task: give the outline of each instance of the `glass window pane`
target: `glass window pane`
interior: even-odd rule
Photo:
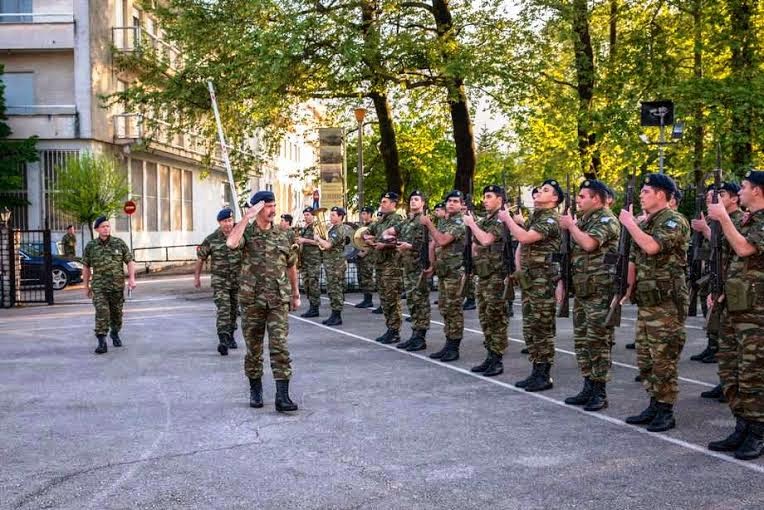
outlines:
[[[172,231],[178,231],[182,230],[182,188],[181,184],[182,178],[182,170],[177,168],[171,168],[171,184],[170,188],[171,198],[171,215]]]
[[[193,216],[193,175],[191,171],[183,171],[183,192],[182,196],[183,200],[183,228],[187,231],[192,231],[194,227]]]
[[[158,231],[158,217],[157,213],[158,209],[157,202],[157,167],[156,163],[146,162],[146,169],[145,173],[146,177],[145,182],[146,212],[146,230],[152,232]]]
[[[159,165],[159,202],[160,224],[160,231],[170,231],[170,204],[169,167],[165,165]]]
[[[136,203],[136,211],[132,217],[132,227],[134,231],[143,231],[143,209],[144,195],[143,197],[144,187],[143,161],[134,159],[131,162],[131,200]]]

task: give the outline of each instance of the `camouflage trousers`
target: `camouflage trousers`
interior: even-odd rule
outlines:
[[[124,288],[103,289],[93,289],[92,301],[95,308],[95,335],[106,335],[110,329],[116,332],[121,331],[123,316],[124,294]]]
[[[522,290],[523,337],[529,352],[529,362],[534,363],[554,363],[555,348],[554,343],[556,332],[556,304],[554,295],[556,284],[556,279],[551,277],[547,274],[537,275],[529,273],[530,286]]]
[[[331,310],[341,312],[344,304],[344,297],[346,266],[345,258],[335,261],[325,261],[324,265],[327,281],[327,291],[330,301]]]
[[[636,355],[643,386],[651,397],[661,403],[674,404],[678,396],[678,361],[686,339],[684,323],[688,306],[685,299],[683,308],[670,299],[656,306],[639,306],[635,331]]]
[[[508,346],[507,334],[508,320],[506,306],[507,302],[504,297],[505,278],[498,273],[485,278],[479,277],[476,288],[477,307],[479,320],[484,337],[484,346],[488,352],[502,355]]]
[[[320,285],[321,263],[307,265],[307,268],[304,263],[301,272],[302,280],[305,294],[308,298],[309,303],[311,307],[319,307],[320,303]]]
[[[407,299],[407,306],[412,319],[411,323],[413,329],[424,330],[428,330],[430,326],[431,314],[430,294],[427,278],[423,278],[420,282],[421,270],[409,270],[404,273],[404,280]]]
[[[443,330],[446,339],[455,340],[463,338],[464,322],[464,314],[462,302],[462,295],[460,294],[461,278],[461,274],[446,278],[438,277],[438,308],[443,318],[444,324]]]
[[[741,312],[723,312],[721,333],[719,339],[718,370],[724,393],[728,400],[733,414],[752,421],[764,422],[764,304],[756,304],[751,311]]]
[[[400,266],[393,264],[387,264],[376,266],[380,301],[384,315],[387,328],[394,330],[399,331],[401,326],[401,306],[400,297],[403,286],[403,275]]]
[[[223,286],[219,287],[213,287],[213,299],[217,309],[216,318],[216,326],[217,334],[232,334],[237,328],[238,302],[238,287],[230,287]]]
[[[573,308],[574,342],[574,348],[578,366],[583,377],[589,377],[592,381],[607,382],[611,363],[611,357],[612,343],[614,339],[614,328],[604,326],[609,309],[610,300],[610,292],[604,287],[598,287],[599,292],[583,298],[576,295]]]
[[[242,330],[247,348],[244,364],[245,375],[249,378],[260,378],[263,374],[263,346],[266,329],[268,333],[268,344],[271,369],[275,380],[289,380],[292,374],[291,363],[287,344],[289,304],[285,303],[276,307],[271,306],[265,303],[258,302],[242,306]]]
[[[472,300],[474,301],[476,298],[476,277],[472,275],[467,280],[465,284],[464,295],[465,299]]]
[[[370,256],[368,256],[363,258],[358,258],[356,264],[358,275],[359,288],[362,293],[372,293],[376,290],[376,286],[374,276],[374,263],[366,259]]]
[[[703,285],[699,288],[698,299],[701,305],[701,310],[705,318],[707,311],[707,298],[710,290],[709,285]],[[709,346],[718,349],[719,345],[719,335],[718,331],[714,331],[712,327],[707,330],[707,335]]]

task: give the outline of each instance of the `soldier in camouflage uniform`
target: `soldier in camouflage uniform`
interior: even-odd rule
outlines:
[[[331,315],[321,323],[330,326],[342,325],[341,313],[344,302],[345,277],[347,265],[344,255],[344,250],[348,236],[347,227],[343,224],[346,214],[345,208],[337,207],[332,207],[330,214],[330,220],[331,226],[327,233],[329,240],[318,240],[324,250],[323,257],[327,283],[327,292],[329,296],[331,308]]]
[[[95,333],[99,343],[94,353],[102,354],[107,352],[106,335],[108,331],[114,347],[121,347],[122,343],[119,334],[122,324],[124,297],[124,279],[123,264],[127,264],[128,274],[128,289],[135,289],[135,267],[132,254],[124,241],[110,235],[110,223],[106,217],[102,216],[95,220],[94,227],[99,236],[87,244],[83,256],[83,282],[87,297],[92,298],[95,309]]]
[[[360,291],[363,293],[363,300],[354,306],[357,308],[373,308],[372,294],[376,289],[374,274],[374,250],[367,249],[358,251],[356,259],[356,264]],[[359,228],[371,226],[372,221],[372,215],[375,213],[371,207],[362,207],[360,214],[360,223]]]
[[[227,355],[229,349],[236,349],[237,345],[234,338],[234,332],[237,328],[239,277],[241,269],[241,250],[232,250],[226,245],[226,241],[234,226],[233,211],[229,208],[224,208],[216,215],[219,227],[202,242],[197,248],[197,261],[195,266],[194,283],[196,288],[202,287],[200,278],[203,265],[206,260],[210,259],[211,286],[213,290],[213,299],[217,309],[216,320],[216,329],[219,342],[217,349],[221,356]]]
[[[560,242],[559,214],[556,208],[564,198],[564,194],[558,182],[551,179],[546,181],[539,187],[534,201],[535,209],[526,227],[519,225],[517,220],[503,210],[499,213],[499,217],[510,230],[511,235],[519,242],[520,252],[518,269],[514,276],[521,288],[523,319],[523,336],[529,352],[529,359],[533,365],[532,373],[526,379],[516,382],[515,386],[534,392],[552,388],[553,382],[550,373],[554,358],[554,340],[556,333],[555,315],[556,317],[555,296],[561,302],[562,292],[558,263],[552,261],[553,256],[559,252]]]
[[[66,234],[62,237],[61,242],[63,250],[63,256],[68,259],[74,260],[76,256],[76,238],[73,225],[68,225],[66,229]]]
[[[741,188],[734,182],[722,182],[718,194],[719,201],[723,204],[734,225],[739,230],[742,222],[743,214],[739,207],[739,199],[738,194]],[[709,325],[707,328],[708,344],[705,350],[699,354],[691,357],[691,359],[706,363],[715,362],[719,348],[719,329]],[[706,241],[711,239],[711,229],[708,220],[701,216],[701,218],[692,220],[691,225],[693,230],[701,233]],[[712,389],[700,393],[701,397],[715,399],[726,403],[721,383]],[[728,243],[724,237],[721,242],[723,251],[722,260],[729,262],[730,248]],[[712,203],[715,187],[714,183],[707,188],[706,199],[707,206]],[[704,290],[700,294],[701,299],[707,299],[709,292],[709,285],[705,284],[700,288]],[[735,344],[734,337],[726,340],[726,345],[730,346]],[[720,365],[719,369],[720,375],[724,370]]]
[[[280,217],[279,229],[285,232],[290,242],[290,246],[296,244],[297,240],[297,236],[295,232],[292,227],[293,219],[292,215],[288,214],[282,214]]]
[[[616,254],[620,232],[620,225],[617,218],[607,206],[607,188],[600,180],[588,179],[581,184],[576,200],[577,210],[581,216],[579,222],[570,214],[560,216],[560,227],[569,232],[572,243],[571,257],[575,298],[573,312],[574,334],[574,346],[579,368],[584,380],[583,388],[577,395],[565,399],[565,403],[571,405],[582,405],[586,411],[596,411],[607,407],[606,384],[608,380],[614,334],[614,327],[604,325],[608,314],[612,293],[610,266],[605,264],[605,256]]]
[[[429,246],[425,245],[425,229],[420,222],[420,217],[424,214],[425,198],[421,191],[415,190],[409,196],[409,213],[407,218],[401,223],[393,227],[388,233],[398,237],[398,250],[404,273],[404,286],[407,297],[407,302],[412,324],[412,335],[408,340],[400,342],[397,347],[412,352],[426,349],[426,342],[425,337],[430,325],[431,313],[428,278],[424,275],[428,267],[423,267],[421,256],[423,250],[427,251],[427,258],[429,262]]]
[[[496,185],[488,185],[483,190],[483,201],[486,211],[486,217],[477,221],[469,212],[463,216],[467,228],[471,229],[473,237],[473,256],[474,270],[478,280],[476,291],[478,315],[484,337],[484,346],[487,352],[487,356],[484,362],[472,368],[472,372],[481,373],[486,376],[495,376],[503,373],[503,354],[508,346],[507,335],[508,317],[506,311],[506,302],[504,295],[507,271],[504,265],[503,251],[506,238],[504,225],[498,218],[504,194],[504,189]]]
[[[464,297],[463,310],[467,311],[476,309],[476,292],[475,275],[470,274],[466,280],[464,292]],[[468,205],[465,201],[461,209],[462,216],[464,217],[468,210]],[[470,205],[471,203],[471,197],[470,199]]]
[[[743,460],[752,460],[764,454],[764,171],[749,171],[743,179],[740,194],[740,201],[748,210],[738,229],[722,203],[708,205],[709,218],[720,222],[721,229],[731,248],[731,258],[724,289],[719,357],[719,374],[722,380],[723,390],[736,421],[736,428],[728,438],[708,444],[711,450],[722,451],[733,451],[736,458]]]
[[[650,397],[650,404],[641,414],[626,418],[626,422],[632,424],[648,424],[647,430],[654,432],[666,431],[676,426],[672,408],[678,396],[677,364],[686,339],[684,323],[687,314],[689,297],[686,282],[686,255],[689,242],[689,226],[679,213],[669,207],[670,198],[676,192],[676,185],[671,178],[663,174],[647,174],[640,192],[641,208],[649,215],[644,222],[637,222],[631,211],[622,210],[619,217],[621,223],[629,232],[633,240],[629,268],[630,292],[638,306],[635,340],[638,364],[642,383]]]
[[[460,344],[463,336],[464,322],[464,314],[460,289],[464,283],[464,253],[466,238],[466,231],[461,210],[464,200],[463,193],[455,189],[446,196],[445,208],[447,216],[440,221],[437,228],[428,217],[422,215],[420,222],[429,229],[431,240],[435,247],[435,260],[430,262],[438,277],[438,306],[444,321],[444,332],[446,340],[444,347],[435,353],[430,354],[430,358],[448,362],[458,360]]]
[[[305,225],[300,232],[296,242],[301,246],[300,261],[301,273],[304,289],[309,301],[310,307],[301,317],[311,318],[319,316],[320,294],[320,279],[322,260],[322,253],[319,248],[315,226],[316,218],[313,214],[313,208],[308,207],[303,210],[303,214]]]
[[[270,365],[276,384],[275,409],[280,412],[295,411],[298,407],[289,397],[289,381],[292,375],[291,361],[287,344],[289,309],[296,310],[300,304],[297,269],[297,248],[290,244],[287,234],[273,225],[275,214],[275,195],[270,191],[258,191],[250,200],[251,207],[247,210],[242,221],[237,224],[227,239],[228,248],[241,250],[242,258],[239,299],[242,310],[242,329],[247,348],[244,364],[244,369],[250,385],[250,407],[263,408],[262,387],[263,361],[263,344],[266,328],[268,333]]]
[[[364,238],[375,250],[376,268],[381,305],[384,314],[387,331],[375,340],[385,345],[400,342],[401,310],[400,296],[403,284],[403,277],[396,248],[395,239],[387,236],[386,232],[390,227],[394,227],[402,221],[401,216],[395,212],[399,198],[398,194],[394,192],[387,192],[382,195],[380,202],[380,211],[382,215],[378,221],[372,224]]]

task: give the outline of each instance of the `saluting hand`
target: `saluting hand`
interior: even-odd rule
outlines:
[[[254,219],[257,215],[263,208],[265,204],[265,202],[261,200],[249,208],[247,210],[244,216],[247,220]]]

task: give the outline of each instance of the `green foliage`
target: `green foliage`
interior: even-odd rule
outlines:
[[[76,158],[70,158],[64,165],[57,169],[57,196],[56,203],[61,211],[73,217],[81,224],[89,224],[92,239],[93,235],[92,225],[94,220],[102,215],[111,217],[121,211],[125,198],[130,192],[124,175],[118,169],[115,160],[107,155],[84,153]]]

